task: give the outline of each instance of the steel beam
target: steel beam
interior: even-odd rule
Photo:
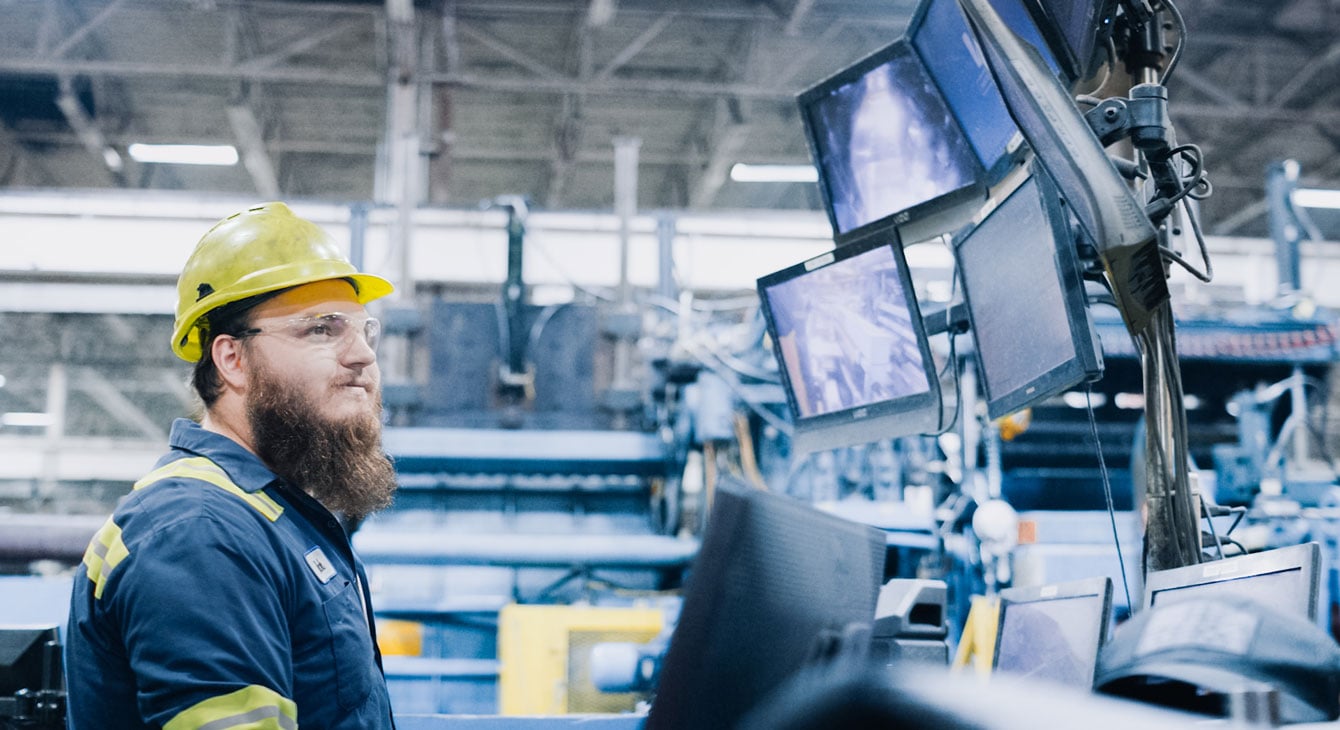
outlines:
[[[96,369],[84,367],[76,369],[74,387],[89,394],[102,408],[113,419],[152,440],[166,443],[167,434],[163,427],[151,418]]]
[[[794,36],[798,35],[799,29],[811,12],[815,4],[815,0],[796,0],[795,4],[792,9],[785,26],[784,33],[789,36]]]
[[[237,144],[241,152],[242,161],[252,180],[258,194],[267,199],[275,199],[280,197],[280,188],[275,168],[266,147],[260,124],[250,106],[245,103],[238,103],[228,106],[226,111],[228,120]]]
[[[504,58],[540,77],[551,79],[567,79],[565,76],[546,64],[535,59],[504,41],[481,29],[471,24],[462,23],[457,20],[457,33],[471,38],[492,50]]]
[[[280,42],[275,50],[265,54],[250,57],[238,64],[237,68],[246,70],[268,68],[349,32],[364,26],[368,21],[364,18],[357,18],[330,25],[323,25],[310,32],[305,32]]]
[[[667,28],[675,18],[677,13],[673,11],[668,11],[659,16],[631,42],[614,55],[611,61],[602,68],[593,76],[597,80],[608,79],[613,73],[637,55]]]
[[[126,0],[114,0],[105,6],[97,14],[50,51],[50,55],[55,58],[59,58],[63,56],[95,30],[122,7],[126,4]]]

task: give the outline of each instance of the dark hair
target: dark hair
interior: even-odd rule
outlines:
[[[212,358],[212,343],[220,335],[237,336],[249,327],[251,309],[286,290],[282,290],[267,292],[223,305],[203,315],[196,325],[201,331],[202,355],[195,365],[192,373],[191,384],[206,409],[211,408],[223,392],[223,384],[216,365]]]

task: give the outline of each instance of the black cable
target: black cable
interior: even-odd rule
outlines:
[[[1110,518],[1121,574],[1123,588],[1129,610],[1134,614],[1134,607],[1131,599],[1124,559],[1120,544],[1119,533],[1115,518],[1115,511],[1110,480],[1103,453],[1096,424],[1096,419],[1091,399],[1092,391],[1091,384],[1086,383],[1085,389],[1087,410],[1092,434],[1095,443],[1104,489],[1108,513]]]
[[[1192,171],[1185,176],[1182,189],[1165,201],[1170,205],[1176,203],[1192,194],[1205,178],[1205,173],[1203,153],[1197,145],[1191,144],[1184,144],[1173,148],[1169,152],[1169,156],[1180,156],[1191,161],[1193,167]]]
[[[1162,5],[1167,8],[1172,16],[1177,27],[1178,40],[1166,67],[1160,77],[1160,83],[1165,85],[1179,62],[1184,48],[1187,31],[1185,19],[1180,11],[1171,0],[1162,0]]]
[[[956,349],[956,337],[951,324],[947,334],[949,341],[949,355],[946,367],[952,367],[954,378],[955,408],[953,418],[946,424],[943,420],[943,404],[941,408],[941,426],[935,435],[937,436],[946,433],[959,420],[963,396],[960,391],[961,385]],[[951,289],[949,297],[949,304],[952,305],[955,296],[959,285],[960,275],[960,269],[955,265],[951,278]],[[943,371],[937,371],[937,388],[943,379]]]
[[[1208,248],[1199,223],[1198,217],[1192,207],[1184,201],[1183,207],[1198,243],[1199,250],[1200,250],[1205,267],[1205,272],[1206,280],[1212,279],[1214,274],[1212,262],[1208,252]]]
[[[942,423],[940,430],[935,435],[940,435],[945,433],[956,424],[960,416],[963,396],[960,391],[961,383],[957,362],[956,345],[956,335],[949,332],[949,361],[946,365],[953,366],[955,402],[955,407],[953,417],[948,423]]]
[[[1213,519],[1205,502],[1203,495],[1198,494],[1201,510],[1204,517],[1209,526],[1211,535],[1218,553],[1218,558],[1222,560],[1224,557],[1221,540],[1218,536]]]
[[[1172,439],[1174,447],[1181,445],[1185,448],[1185,416],[1180,397],[1182,390],[1180,372],[1175,359],[1175,340],[1170,306],[1165,303],[1157,308],[1149,326],[1136,337],[1145,365],[1143,376],[1146,399],[1146,415],[1150,415],[1149,399],[1151,394],[1162,393],[1168,397],[1167,407],[1173,432],[1165,435]],[[1171,538],[1179,561],[1200,555],[1201,546],[1196,545],[1194,553],[1187,541],[1191,535],[1199,536],[1200,531],[1195,522],[1189,524],[1191,503],[1179,504],[1177,500],[1187,498],[1189,486],[1185,465],[1170,459],[1163,447],[1162,421],[1157,418],[1147,418],[1146,458],[1146,472],[1156,474],[1166,490],[1157,497],[1166,501],[1166,508],[1161,514],[1168,521],[1159,527],[1166,530]],[[1154,359],[1157,368],[1147,366],[1150,358]],[[1160,381],[1166,385],[1166,392],[1159,389]]]
[[[1163,343],[1164,356],[1160,358],[1164,377],[1169,386],[1167,390],[1169,412],[1174,446],[1181,445],[1186,448],[1186,425],[1180,367],[1176,358],[1175,333],[1170,306],[1165,305],[1159,319],[1158,337]],[[1178,535],[1185,536],[1199,534],[1198,513],[1191,513],[1189,476],[1185,459],[1170,459],[1166,452],[1162,457],[1171,463],[1174,486],[1173,494],[1186,501],[1174,513],[1179,528]],[[1188,549],[1182,555],[1193,555]]]
[[[1173,250],[1165,247],[1159,247],[1160,256],[1177,264],[1197,279],[1205,283],[1209,283],[1212,279],[1209,275],[1203,273],[1196,269],[1188,262]]]
[[[1244,545],[1240,542],[1226,536],[1219,539],[1238,550],[1237,555],[1229,555],[1225,557],[1236,557],[1239,555],[1245,555],[1249,552]],[[1209,536],[1202,533],[1202,539]],[[1207,555],[1202,549],[1202,556]]]

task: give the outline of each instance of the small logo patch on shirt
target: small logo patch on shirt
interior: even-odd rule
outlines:
[[[305,553],[305,560],[313,572],[322,584],[328,583],[336,574],[336,571],[322,550],[318,547],[313,547]]]

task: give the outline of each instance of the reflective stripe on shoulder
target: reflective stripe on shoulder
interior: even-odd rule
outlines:
[[[83,564],[86,568],[87,577],[94,583],[94,598],[100,600],[111,572],[130,554],[123,541],[121,528],[109,517],[90,542],[83,557]]]
[[[178,477],[197,479],[217,486],[245,501],[272,522],[276,521],[283,513],[283,507],[277,503],[263,491],[247,492],[235,484],[221,468],[205,457],[191,457],[172,462],[152,471],[136,483],[133,488],[137,490],[147,487],[163,479]]]
[[[296,703],[271,689],[258,685],[250,685],[239,690],[202,701],[176,715],[164,726],[164,730],[294,730],[298,727]]]

